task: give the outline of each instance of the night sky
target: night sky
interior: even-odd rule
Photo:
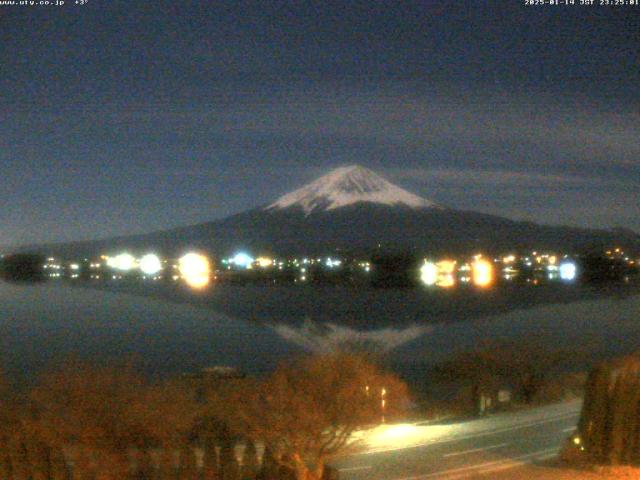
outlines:
[[[0,245],[84,239],[136,233],[211,220],[263,204],[337,166],[357,163],[375,170],[400,186],[444,205],[548,223],[640,229],[640,7],[526,7],[523,0],[475,1],[243,1],[90,0],[86,7],[0,7]]]

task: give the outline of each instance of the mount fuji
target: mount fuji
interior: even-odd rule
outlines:
[[[92,256],[125,248],[140,253],[153,249],[171,257],[192,248],[208,251],[217,256],[228,255],[240,249],[247,249],[252,252],[285,255],[319,255],[337,252],[365,256],[377,251],[414,251],[419,253],[442,254],[468,253],[480,251],[499,252],[515,249],[558,249],[565,251],[610,247],[613,243],[636,250],[640,245],[640,237],[633,232],[621,230],[597,230],[560,226],[548,226],[476,212],[445,207],[400,188],[369,169],[359,166],[349,166],[335,169],[314,181],[263,206],[215,221],[141,235],[67,244],[40,246],[34,249],[43,253],[64,256]]]
[[[353,166],[337,168],[313,182],[301,188],[283,196],[267,207],[267,210],[298,208],[302,209],[306,216],[319,211],[328,211],[360,203],[367,203],[391,206],[404,206],[414,208],[428,208],[438,206],[433,202],[422,198],[392,184],[371,170],[360,166]]]

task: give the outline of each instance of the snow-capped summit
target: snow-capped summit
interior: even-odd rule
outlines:
[[[311,183],[281,197],[265,209],[282,209],[300,206],[307,216],[315,210],[327,211],[362,202],[374,203],[392,206],[402,205],[414,208],[420,208],[437,207],[435,203],[420,197],[392,184],[371,170],[355,165],[335,169]]]

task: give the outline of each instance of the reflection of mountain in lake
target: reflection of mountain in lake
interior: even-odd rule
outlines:
[[[638,293],[637,283],[595,286],[575,284],[556,284],[532,286],[513,284],[503,284],[493,289],[454,288],[449,290],[420,288],[402,289],[390,289],[317,286],[278,286],[268,287],[256,285],[239,286],[220,284],[214,284],[207,290],[194,292],[178,284],[127,282],[116,282],[100,286],[110,291],[157,297],[177,303],[185,303],[205,307],[235,319],[267,325],[279,325],[285,323],[297,331],[306,319],[311,319],[319,325],[336,325],[356,331],[377,331],[383,329],[404,329],[419,325],[449,324],[478,319],[515,310],[528,309],[537,305],[570,303],[583,300],[633,295]]]
[[[318,323],[307,318],[302,325],[298,326],[282,324],[271,326],[281,337],[311,352],[318,353],[333,351],[337,349],[364,350],[375,352],[387,352],[418,338],[430,331],[432,327],[415,325],[400,329],[388,328],[366,331],[359,331],[351,328],[330,323]]]
[[[11,284],[0,281],[0,367],[12,380],[30,380],[33,376],[48,370],[69,357],[97,364],[106,363],[120,364],[125,360],[130,360],[145,373],[161,375],[198,371],[205,366],[231,365],[249,374],[267,372],[300,349],[286,341],[268,327],[227,317],[207,310],[188,305],[178,305],[158,299],[79,288],[71,288],[59,282],[48,282],[36,285],[24,284]]]

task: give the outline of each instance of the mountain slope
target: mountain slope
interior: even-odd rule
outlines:
[[[142,235],[21,249],[68,257],[90,256],[127,249],[135,253],[153,250],[168,256],[179,255],[190,249],[202,249],[216,256],[224,256],[240,249],[247,249],[255,254],[268,253],[284,255],[323,254],[337,251],[365,255],[377,250],[391,251],[408,250],[433,254],[469,253],[478,251],[499,252],[514,249],[555,249],[565,251],[610,247],[614,244],[640,252],[640,237],[633,232],[583,229],[572,227],[538,225],[531,222],[514,221],[503,217],[442,207],[392,184],[367,168],[353,166],[340,168],[297,190],[281,197],[271,204],[215,221]]]

